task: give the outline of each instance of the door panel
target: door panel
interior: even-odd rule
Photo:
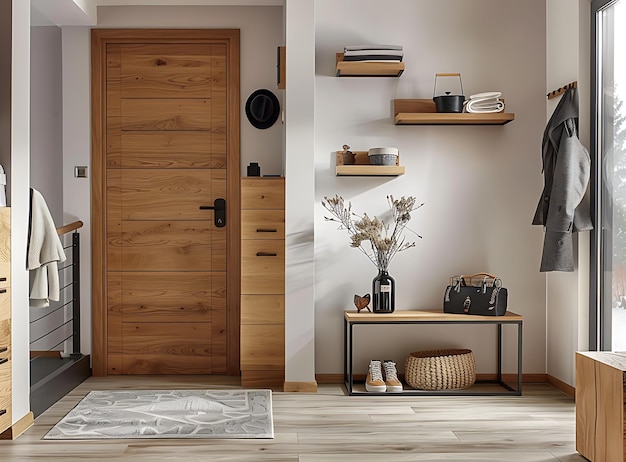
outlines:
[[[227,273],[225,272],[213,272],[212,276],[211,303],[212,307],[211,316],[211,329],[212,373],[224,373],[227,369],[228,343],[227,328],[227,312],[226,291],[227,283],[226,278]],[[213,259],[218,261],[218,256]]]
[[[211,360],[212,352],[210,347],[211,323],[176,324],[174,329],[172,323],[147,323],[122,323],[122,336],[124,340],[122,352],[124,372],[128,374],[208,374],[212,373]]]
[[[109,270],[118,271],[212,271],[212,253],[213,241],[220,241],[212,236],[213,222],[185,221],[122,221],[120,232],[112,233],[109,240]]]
[[[125,275],[123,279],[119,273],[116,279],[120,281],[117,290],[111,290],[109,298],[109,311],[119,311],[124,322],[138,323],[145,322],[148,318],[152,322],[185,322],[189,323],[204,322],[210,322],[212,314],[213,296],[223,297],[222,293],[212,293],[212,273],[202,272],[173,273],[169,272],[159,273],[145,273],[138,272]]]
[[[211,113],[210,100],[206,99],[197,100],[193,99],[122,99],[120,107],[121,114],[120,123],[122,131],[168,130],[210,130]]]
[[[109,176],[108,187],[110,191],[110,207],[120,208],[120,218],[124,220],[164,220],[175,219],[198,220],[213,220],[213,212],[209,210],[200,210],[200,205],[213,205],[213,201],[218,198],[225,198],[226,192],[225,170],[204,169],[188,170],[120,169],[111,172]]]
[[[225,45],[206,43],[115,43],[106,47],[106,166],[107,370],[109,374],[203,374],[226,373],[228,365],[227,262],[229,227],[215,227],[213,210],[200,210],[199,206],[212,206],[216,198],[228,199],[228,165],[227,62]]]
[[[188,98],[209,98],[212,93],[212,87],[218,84],[225,86],[224,73],[214,75],[210,71],[212,64],[212,56],[225,56],[226,49],[224,45],[214,45],[206,44],[191,46],[187,44],[133,44],[124,46],[121,56],[121,85],[122,97],[136,98],[165,97],[176,97],[183,94]]]
[[[108,167],[137,168],[164,168],[179,169],[210,168],[221,169],[226,167],[226,141],[223,133],[216,133],[214,129],[210,131],[194,132],[127,132],[121,133],[116,138],[110,137],[110,143],[108,151]]]

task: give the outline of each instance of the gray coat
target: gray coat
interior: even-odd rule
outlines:
[[[544,180],[544,188],[533,219],[533,225],[543,225],[545,229],[544,243],[540,271],[574,271],[574,266],[572,232],[592,230],[593,223],[591,218],[588,185],[590,176],[591,164],[589,153],[578,138],[578,95],[576,89],[569,89],[562,97],[545,129],[542,144],[542,153]]]

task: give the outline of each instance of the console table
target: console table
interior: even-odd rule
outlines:
[[[371,325],[375,324],[384,325],[433,324],[456,324],[495,325],[497,329],[497,375],[495,380],[477,380],[476,383],[490,383],[499,385],[502,391],[482,391],[477,387],[471,387],[467,389],[443,390],[429,390],[405,389],[402,394],[409,395],[427,394],[440,395],[521,395],[522,391],[522,328],[523,318],[519,314],[508,312],[503,316],[486,316],[444,313],[436,310],[421,310],[417,311],[397,311],[388,314],[370,313],[360,313],[349,311],[344,311],[344,382],[349,395],[385,395],[390,393],[380,392],[362,392],[354,390],[353,356],[354,346],[353,336],[355,325]],[[502,380],[502,328],[504,324],[517,325],[517,388],[513,388]]]
[[[576,387],[575,391],[576,413],[576,450],[587,459],[593,462],[623,462],[626,458],[625,410],[626,406],[626,353],[604,352],[576,352]]]

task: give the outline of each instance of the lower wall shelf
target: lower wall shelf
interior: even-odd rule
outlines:
[[[354,164],[344,164],[343,151],[336,151],[336,176],[397,176],[405,174],[405,167],[399,165],[399,155],[395,165],[370,165],[369,160],[368,151],[353,151],[355,158]]]

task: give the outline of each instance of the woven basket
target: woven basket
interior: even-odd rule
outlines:
[[[472,351],[468,349],[446,349],[444,350],[435,350],[410,353],[406,361],[405,379],[408,385],[416,389],[430,390],[463,389],[472,386],[476,379],[476,372],[475,359]]]

